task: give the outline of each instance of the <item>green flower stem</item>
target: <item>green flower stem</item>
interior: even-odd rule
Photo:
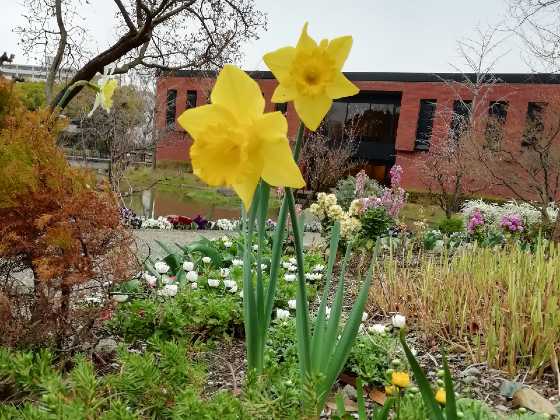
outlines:
[[[281,253],[285,237],[286,218],[288,210],[287,192],[289,188],[286,188],[285,195],[279,212],[276,229],[274,233],[270,271],[270,279],[266,295],[266,300],[264,312],[266,322],[262,323],[263,337],[270,324],[272,315],[272,311],[277,288]],[[300,123],[294,148],[294,158],[297,163],[301,148],[301,145],[303,141],[304,127],[303,123]]]
[[[262,341],[259,332],[258,313],[256,305],[251,268],[252,252],[252,238],[257,211],[259,206],[260,196],[260,186],[258,186],[249,213],[249,217],[243,216],[244,226],[245,242],[243,264],[243,302],[247,352],[248,368],[256,370],[259,375],[262,372],[263,362],[262,352],[259,351],[262,347],[260,343]]]
[[[259,201],[257,221],[258,235],[258,244],[256,268],[257,275],[256,294],[257,316],[258,322],[259,348],[258,350],[259,360],[258,366],[263,366],[264,345],[266,340],[266,329],[261,328],[265,323],[265,309],[264,292],[263,271],[261,267],[262,261],[262,251],[264,247],[265,231],[266,227],[265,222],[268,212],[270,186],[265,182],[261,180],[259,191]]]
[[[296,212],[294,199],[292,190],[287,188],[286,195],[294,237],[297,264],[298,268],[297,276],[298,284],[296,295],[296,321],[297,341],[300,369],[304,378],[311,374],[310,336],[309,323],[309,318],[306,289],[304,268],[303,249],[300,229]]]

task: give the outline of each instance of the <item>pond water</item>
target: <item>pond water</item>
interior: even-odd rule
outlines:
[[[200,215],[207,219],[213,220],[223,218],[232,219],[236,219],[240,217],[240,208],[223,207],[217,206],[207,202],[199,202],[191,200],[186,200],[182,197],[170,192],[164,192],[151,189],[135,194],[124,199],[126,206],[134,210],[136,214],[140,216],[156,218],[160,216],[175,215],[180,215],[193,218]]]

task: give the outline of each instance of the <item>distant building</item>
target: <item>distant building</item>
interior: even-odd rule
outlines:
[[[419,169],[432,140],[432,128],[441,133],[453,123],[437,112],[435,108],[450,109],[461,115],[460,105],[471,103],[469,90],[453,89],[443,80],[463,83],[466,77],[473,79],[474,75],[451,73],[430,74],[426,73],[346,72],[346,76],[361,89],[358,95],[335,101],[325,120],[326,129],[334,141],[342,139],[343,128],[350,123],[358,122],[360,144],[355,157],[362,163],[368,174],[382,182],[387,180],[390,167],[397,163],[404,168],[402,183],[406,189],[420,191],[426,189]],[[185,109],[206,104],[215,79],[215,73],[196,71],[179,71],[161,76],[157,82],[157,115],[156,126],[164,133],[157,147],[157,160],[188,160],[191,140],[185,131],[176,124],[176,119]],[[535,107],[547,99],[560,97],[560,74],[494,74],[499,81],[484,99],[490,115],[499,108],[505,131],[512,141],[518,141],[521,149],[526,121],[530,120]],[[247,72],[259,84],[266,102],[266,111],[281,110],[285,113],[289,126],[289,137],[294,138],[299,123],[293,104],[272,104],[270,100],[277,83],[272,74],[266,71]],[[507,192],[492,189],[481,193],[507,197]]]
[[[46,81],[48,68],[46,66],[21,64],[4,63],[0,67],[0,74],[9,79],[36,82],[42,82]],[[71,79],[75,73],[75,71],[67,68],[61,68],[57,73],[56,81],[66,82]]]

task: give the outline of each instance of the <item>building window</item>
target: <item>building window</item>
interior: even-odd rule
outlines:
[[[540,102],[529,102],[528,105],[526,119],[526,124],[525,129],[522,140],[522,146],[529,146],[535,144],[542,133],[544,129],[543,117],[548,103]]]
[[[504,133],[504,128],[507,117],[508,102],[503,101],[494,101],[490,102],[489,111],[489,116],[486,128],[486,134],[487,146],[494,151],[498,149],[502,141]]]
[[[167,129],[175,129],[176,106],[177,90],[173,89],[167,91],[166,112],[166,125]]]
[[[187,109],[191,108],[195,108],[197,105],[197,91],[195,90],[188,90],[186,96],[186,107]]]
[[[415,146],[415,150],[428,150],[430,145],[432,133],[433,123],[437,103],[436,99],[420,99],[420,107],[418,117]]]
[[[275,111],[279,111],[283,114],[286,114],[287,110],[287,102],[283,103],[276,103],[275,106]]]
[[[459,140],[467,130],[470,122],[470,118],[472,110],[472,101],[468,100],[456,100],[453,104],[453,110],[451,119],[450,130],[450,138],[455,141]]]

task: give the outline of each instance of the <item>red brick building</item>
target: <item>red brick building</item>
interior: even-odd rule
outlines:
[[[326,127],[334,138],[341,136],[343,125],[356,119],[367,122],[361,133],[361,142],[356,154],[360,160],[368,162],[366,166],[369,174],[381,180],[395,162],[404,168],[403,187],[412,190],[424,190],[425,186],[419,172],[419,163],[430,146],[432,132],[447,130],[451,121],[435,110],[442,109],[451,109],[455,112],[461,112],[459,105],[469,102],[469,88],[462,91],[460,83],[466,78],[475,76],[452,73],[429,74],[425,73],[391,73],[349,72],[345,75],[360,88],[360,93],[356,96],[335,101],[326,119]],[[184,71],[160,77],[157,82],[157,125],[164,134],[157,147],[157,160],[188,160],[191,141],[188,136],[174,121],[186,108],[206,104],[214,81],[215,74],[196,71]],[[504,121],[504,135],[511,141],[517,141],[521,144],[525,122],[531,117],[533,110],[549,98],[560,98],[560,75],[550,74],[495,74],[498,81],[484,97],[490,111],[497,109]],[[283,108],[269,102],[277,83],[269,71],[248,72],[259,84],[266,101],[267,112],[277,109],[285,110],[289,125],[289,136],[294,136],[297,129],[298,119],[292,103]],[[487,191],[488,194],[508,195],[495,191]],[[450,82],[454,83],[454,88],[450,88]]]

